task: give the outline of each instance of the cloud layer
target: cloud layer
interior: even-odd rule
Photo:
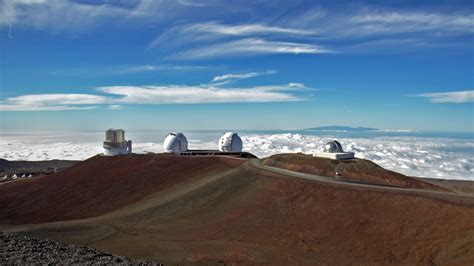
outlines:
[[[443,139],[412,137],[380,137],[378,138],[342,138],[338,139],[343,146],[344,150],[355,152],[357,157],[371,160],[385,168],[411,176],[452,179],[474,180],[474,159],[471,155],[474,150],[474,143],[467,140]],[[243,136],[244,149],[253,153],[260,157],[264,157],[279,153],[288,153],[301,152],[311,154],[322,149],[327,141],[332,139],[298,134],[276,134],[274,135],[251,135]]]
[[[474,159],[471,155],[474,150],[474,143],[468,140],[452,139],[440,139],[417,137],[378,137],[376,138],[343,138],[339,139],[345,150],[355,152],[357,157],[371,160],[388,169],[412,176],[452,179],[474,180]],[[0,139],[0,158],[11,160],[41,160],[58,159],[83,160],[102,152],[101,145],[103,133],[72,133],[60,135],[49,134],[45,135],[27,134],[2,135]],[[310,154],[321,149],[330,138],[323,138],[316,136],[289,133],[287,134],[259,134],[241,135],[244,143],[244,150],[251,152],[260,157],[264,157],[279,153],[286,153],[301,152]],[[149,141],[148,138],[136,139],[132,136],[135,153],[163,152],[162,140],[156,138],[157,133],[153,132],[153,141]],[[218,140],[209,141],[198,136],[190,141],[190,148],[197,149],[216,149]],[[167,134],[163,133],[163,137]]]

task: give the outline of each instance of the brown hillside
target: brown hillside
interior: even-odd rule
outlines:
[[[229,169],[238,166],[242,161],[223,158],[199,157],[180,158],[172,155],[158,154],[154,155],[136,155],[108,157],[104,156],[96,156],[56,174],[7,184],[0,186],[0,221],[5,221],[12,224],[37,223],[93,217],[103,214],[137,201],[142,198],[188,179]]]
[[[264,165],[276,167],[294,171],[330,177],[334,178],[337,171],[340,175],[337,179],[365,183],[410,188],[427,189],[447,191],[447,189],[438,186],[421,180],[413,178],[391,171],[387,170],[368,160],[359,159],[345,160],[333,160],[325,158],[315,157],[311,155],[297,154],[279,154],[264,159],[263,162]]]
[[[22,231],[32,236],[91,246],[113,254],[172,264],[180,263],[227,264],[243,263],[248,264],[264,263],[284,265],[397,264],[411,265],[438,264],[471,265],[474,260],[474,198],[429,191],[419,191],[350,186],[343,183],[322,183],[288,176],[262,170],[240,160],[211,157],[192,158],[157,155],[107,158],[95,157],[62,173],[61,178],[55,175],[63,183],[47,192],[60,195],[53,201],[39,196],[46,188],[27,194],[21,192],[31,190],[31,183],[19,183],[13,187],[17,194],[10,194],[9,200],[14,202],[5,209],[17,222],[26,223],[31,216],[37,220],[51,213],[58,217],[73,217],[69,210],[78,205],[76,215],[93,214],[87,209],[99,204],[103,207],[115,206],[116,211],[91,219],[32,225],[4,225],[3,230]],[[95,178],[108,177],[94,185],[101,188],[89,193],[82,193],[93,186],[82,188],[80,181],[70,185],[64,179],[78,179],[93,165],[95,171],[88,170]],[[22,205],[26,195],[34,195],[36,204]],[[137,165],[143,170],[142,178],[133,174]],[[25,212],[27,206],[33,206],[35,215]],[[123,198],[127,198],[120,209],[115,204]],[[115,187],[104,195],[98,195],[109,186]],[[54,202],[68,202],[59,204],[61,208],[53,210]],[[107,166],[115,165],[119,170],[109,170]],[[45,214],[40,216],[41,208],[45,208]],[[217,172],[226,174],[215,178]],[[16,208],[23,210],[19,213],[13,212]],[[143,192],[149,197],[140,197]],[[115,180],[117,184],[107,182]]]

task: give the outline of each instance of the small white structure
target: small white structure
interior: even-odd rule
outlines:
[[[241,138],[239,137],[237,133],[230,132],[226,132],[220,139],[218,143],[218,147],[219,151],[224,152],[242,152],[243,144]]]
[[[132,144],[131,140],[127,141],[125,139],[125,131],[122,129],[108,129],[105,133],[105,140],[103,144],[104,155],[109,156],[128,154],[132,153]]]
[[[165,152],[174,153],[179,153],[188,151],[188,142],[186,137],[182,133],[172,132],[167,135],[165,139],[163,144],[164,150]]]
[[[332,159],[336,160],[353,159],[354,157],[354,153],[352,152],[344,152],[342,146],[338,141],[334,140],[329,142],[325,145],[324,150],[323,152],[318,152],[313,154],[314,157],[320,157]]]

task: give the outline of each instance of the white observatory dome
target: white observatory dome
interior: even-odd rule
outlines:
[[[168,134],[165,139],[163,145],[165,152],[175,152],[173,153],[183,152],[188,150],[188,143],[186,138],[182,133],[178,133],[174,132]]]
[[[219,141],[218,146],[219,151],[224,152],[242,152],[242,148],[243,146],[241,138],[239,137],[237,133],[227,132],[221,137]]]
[[[334,140],[329,142],[325,145],[324,150],[325,152],[334,153],[339,153],[343,152],[342,146],[338,141]]]

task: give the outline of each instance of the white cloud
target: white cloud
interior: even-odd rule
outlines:
[[[97,107],[93,106],[63,106],[59,105],[49,106],[34,106],[6,104],[0,104],[0,111],[57,111],[78,110],[87,110],[94,109]]]
[[[260,23],[237,24],[235,25],[212,22],[203,23],[189,24],[174,27],[163,33],[152,41],[149,45],[150,49],[157,46],[161,48],[171,48],[173,51],[169,59],[188,59],[209,58],[231,56],[239,56],[269,54],[306,54],[327,53],[332,51],[324,47],[309,43],[307,38],[312,38],[315,33],[309,30],[276,26]],[[295,37],[298,41],[294,41]]]
[[[312,54],[333,53],[334,51],[321,46],[309,44],[290,42],[268,41],[268,40],[252,38],[253,39],[243,39],[219,43],[201,47],[193,48],[170,57],[170,59],[182,59],[180,60],[195,59],[212,58],[228,56],[243,56],[265,54]]]
[[[190,65],[140,65],[138,66],[129,66],[121,68],[116,72],[121,73],[138,73],[143,72],[164,71],[184,71],[205,70],[212,68],[208,66]]]
[[[305,85],[302,83],[289,83],[289,85],[288,83],[289,87],[296,88],[301,88],[301,89],[305,88]]]
[[[295,28],[305,29],[311,31],[318,30],[319,35],[331,39],[337,39],[342,38],[351,40],[357,42],[362,38],[368,37],[385,39],[386,37],[395,38],[401,37],[406,39],[406,35],[423,38],[433,38],[444,39],[449,36],[458,35],[471,35],[474,31],[474,15],[467,10],[446,11],[448,10],[431,11],[419,8],[405,9],[392,9],[380,7],[376,8],[366,5],[357,5],[349,8],[329,11],[321,7],[310,9],[297,14],[293,13],[282,18],[285,23]]]
[[[25,95],[9,98],[2,102],[0,102],[0,111],[51,111],[74,110],[86,110],[96,108],[93,106],[83,106],[87,105],[101,104],[106,102],[107,98],[103,96],[87,94],[35,94],[31,95]]]
[[[171,52],[170,59],[197,59],[232,56],[258,55],[284,53],[307,53],[312,54],[329,52],[333,51],[362,52],[366,51],[373,52],[399,51],[405,52],[411,49],[439,48],[450,46],[464,46],[468,44],[461,37],[471,36],[474,32],[474,15],[465,10],[450,10],[413,8],[407,9],[385,8],[359,4],[344,8],[328,10],[320,6],[302,11],[288,12],[276,18],[270,19],[271,15],[263,16],[259,19],[248,19],[248,23],[232,24],[225,24],[214,21],[193,23],[172,27],[152,41],[148,47],[159,46],[162,51]],[[247,11],[252,14],[256,11]]]
[[[222,88],[210,85],[208,86],[167,86],[113,86],[98,88],[103,93],[121,96],[120,98],[116,98],[115,102],[119,103],[154,104],[183,104],[202,103],[257,102],[270,102],[293,101],[303,100],[291,93],[287,92],[294,89],[291,85],[265,86],[246,88]]]
[[[465,37],[472,38],[474,31],[474,15],[469,10],[457,9],[441,9],[413,8],[407,9],[387,8],[356,4],[344,9],[328,10],[323,7],[318,7],[297,13],[291,13],[274,22],[292,27],[312,31],[317,31],[319,43],[336,50],[344,52],[366,52],[373,53],[406,52],[411,50],[438,49],[450,47],[465,48],[469,47],[469,42],[465,42]]]
[[[178,3],[185,6],[200,7],[210,6],[209,5],[209,4],[202,2],[204,1],[199,1],[183,0],[178,0]]]
[[[454,13],[440,13],[421,11],[397,11],[375,10],[364,10],[351,18],[351,22],[360,29],[359,34],[395,33],[421,32],[424,31],[447,32],[455,33],[456,32],[463,32],[465,33],[474,31],[474,17],[472,14]]]
[[[269,71],[261,72],[252,72],[237,74],[227,74],[216,76],[213,78],[211,82],[229,82],[233,80],[247,79],[256,77],[264,75],[276,74],[278,72],[274,70],[267,70]]]
[[[280,34],[291,35],[310,35],[315,33],[305,30],[280,27],[276,26],[271,26],[263,24],[249,24],[229,25],[221,24],[214,22],[209,22],[186,26],[181,29],[183,33],[191,32],[192,33],[203,33],[223,35],[248,36],[252,36],[264,34]]]
[[[180,45],[197,42],[206,41],[214,41],[225,38],[252,37],[274,36],[280,38],[278,39],[294,36],[305,36],[307,37],[314,33],[301,29],[287,28],[262,24],[240,24],[234,25],[222,24],[215,22],[188,24],[179,26],[175,26],[161,34],[150,43],[148,47],[163,46],[170,42],[174,45]]]
[[[124,108],[120,105],[109,105],[109,109],[112,110],[121,110]]]
[[[470,103],[474,102],[474,90],[469,90],[465,91],[458,91],[446,92],[426,93],[415,95],[419,97],[429,98],[431,102],[436,103]]]
[[[285,85],[280,85],[258,86],[246,88],[235,87],[229,88],[223,88],[218,86],[221,84],[210,84],[197,86],[179,85],[145,86],[111,86],[96,88],[103,95],[85,94],[37,94],[23,95],[6,99],[0,102],[0,111],[50,111],[73,110],[85,110],[95,108],[99,105],[109,105],[108,108],[112,110],[118,110],[123,108],[120,104],[186,104],[219,103],[260,102],[300,101],[305,99],[295,95],[295,90],[304,90],[309,89],[300,83],[290,83]]]
[[[93,104],[104,103],[107,99],[103,96],[94,95],[88,94],[35,94],[31,95],[26,95],[10,98],[8,98],[6,102],[14,104],[23,105],[48,105],[52,104],[63,105],[67,105],[74,104],[72,105],[89,104]]]

